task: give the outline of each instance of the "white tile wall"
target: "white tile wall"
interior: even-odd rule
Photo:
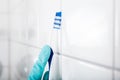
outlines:
[[[115,71],[115,80],[120,80],[120,72],[119,71]]]
[[[0,12],[0,28],[3,28],[3,26],[7,28],[8,20],[7,22],[8,18],[8,15],[6,14],[1,14]]]
[[[42,23],[41,24],[42,20],[40,18],[40,16],[37,16],[33,14],[23,15],[13,15],[15,14],[11,15],[11,24],[10,22],[11,26],[10,24],[11,28],[11,38],[12,40],[21,42],[32,45],[39,47],[41,47],[41,45],[43,45],[47,42],[49,34],[49,29],[47,29],[47,27],[48,26],[44,27],[41,25]]]
[[[10,10],[12,14],[22,14],[26,12],[32,13],[31,12],[39,15],[41,8],[42,0],[10,0]],[[39,13],[38,14],[38,12],[39,12]]]
[[[0,40],[0,62],[1,62],[3,66],[8,66],[8,44],[7,40]]]
[[[0,73],[0,80],[8,80],[8,43],[5,39],[5,42],[4,40],[0,40],[0,65],[1,63],[0,71],[1,75]]]
[[[25,64],[26,65],[31,65],[33,64],[29,64],[30,59],[25,59],[28,58],[32,58],[32,60],[37,56],[40,51],[38,47],[42,47],[44,44],[49,43],[51,37],[54,37],[54,34],[51,35],[50,33],[52,29],[54,20],[55,14],[56,11],[60,11],[60,2],[58,1],[44,0],[10,0],[8,4],[8,0],[0,0],[0,61],[3,65],[3,73],[1,77],[0,76],[0,80],[8,80],[9,73],[8,60],[8,53],[12,54],[11,55],[11,80],[26,80],[26,78],[21,77],[24,73],[20,75],[19,71],[27,71]],[[63,54],[65,54],[69,56],[76,57],[81,59],[90,61],[109,66],[112,66],[113,46],[113,0],[59,0],[62,1],[63,19],[63,36],[62,48]],[[65,57],[63,55],[62,62],[62,74],[63,80],[97,80],[112,80],[112,70],[107,69],[102,67],[79,61],[71,58]],[[120,45],[120,40],[119,33],[120,35],[119,22],[120,17],[119,15],[120,11],[119,6],[120,1],[116,0],[116,25],[115,30],[116,28],[115,37],[116,44],[115,46],[116,50],[115,55],[115,67],[119,69],[120,67],[120,49],[119,51]],[[10,27],[11,35],[11,52],[8,52],[8,44],[7,40],[8,36],[8,26]],[[120,80],[120,73],[119,71],[115,71],[115,80]],[[9,26],[8,24],[8,5],[9,5],[10,12],[9,17],[10,15]],[[21,60],[25,60],[23,61],[21,63]]]
[[[8,15],[6,14],[0,14],[0,40],[3,39],[1,40],[6,39],[7,39],[8,35],[7,37],[8,34],[7,32],[8,30]]]
[[[51,35],[50,35],[51,29],[53,28],[53,24],[55,15],[55,12],[60,10],[59,7],[59,3],[57,1],[41,0],[41,3],[40,3],[36,0],[35,1],[34,3],[34,0],[31,0],[29,3],[28,9],[29,7],[28,19],[28,23],[27,21],[28,27],[28,40],[29,38],[28,42],[29,44],[36,45],[39,47],[39,46],[43,46],[44,44],[49,43]],[[37,7],[41,7],[42,8],[37,8]],[[53,34],[52,34],[53,37],[55,35]],[[38,2],[37,4],[35,3]]]
[[[28,38],[27,43],[33,45],[40,47],[45,44],[46,44],[46,43],[48,39],[49,34],[48,36],[49,33],[49,30],[48,25],[44,26],[45,22],[44,24],[44,20],[41,19],[44,19],[42,14],[36,15],[33,13],[29,13],[27,17],[27,27],[28,25],[27,36]],[[49,20],[45,20],[46,22]]]
[[[58,9],[60,5],[59,6],[59,2],[56,1],[41,0],[42,1],[38,0],[21,1],[19,0],[15,1],[15,3],[13,3],[14,1],[12,0],[11,3],[11,11],[10,9],[11,13],[10,17],[11,23],[10,21],[11,31],[11,36],[12,40],[14,40],[29,44],[29,45],[33,45],[39,47],[40,47],[47,43],[51,43],[49,42],[50,40],[50,33],[53,26],[54,19],[55,15],[55,12],[61,10],[59,9]],[[16,7],[14,6],[18,4],[20,4],[19,7]],[[54,37],[54,34],[51,35]],[[16,9],[12,9],[15,7]],[[45,2],[47,1],[47,3]]]
[[[62,59],[62,76],[63,80],[112,80],[112,71],[108,69],[97,66],[92,65],[87,63],[82,62],[69,58],[63,56]]]
[[[116,12],[115,17],[115,22],[116,20],[115,24],[116,22],[115,26],[116,24],[115,29],[115,44],[116,42],[115,47],[115,51],[116,49],[115,56],[115,66],[120,69],[120,7],[119,3],[120,5],[120,0],[116,0],[116,10],[115,14]]]
[[[10,18],[11,37],[12,42],[11,45],[11,76],[12,78],[10,79],[16,80],[16,79],[20,80],[23,79],[21,80],[27,79],[22,77],[19,74],[19,70],[22,71],[24,70],[19,67],[16,70],[16,68],[18,64],[23,57],[27,56],[27,54],[39,53],[38,49],[28,48],[31,46],[37,48],[35,47],[40,47],[47,43],[49,43],[50,39],[49,38],[51,30],[53,26],[54,16],[55,18],[55,12],[58,10],[55,8],[59,8],[59,3],[56,4],[57,1],[53,2],[55,1],[41,0],[25,0],[27,1],[22,0],[18,0],[14,2],[14,0],[11,0],[10,5],[11,5],[10,10],[11,11]],[[19,63],[20,66],[25,67],[23,62],[22,64],[21,62],[21,66]],[[54,38],[54,35],[53,36]],[[26,45],[28,46],[25,46]],[[35,54],[34,55],[35,57]]]
[[[26,15],[25,14],[23,15],[19,15],[15,14],[17,15],[14,14],[12,15],[10,15],[10,23],[11,35],[11,39],[14,40],[24,42],[26,42],[27,38],[27,26],[26,21],[27,23],[26,19]]]
[[[113,42],[113,0],[62,0],[63,16],[64,20],[63,21],[63,34],[64,38],[63,43],[63,54],[65,54],[79,58],[85,59],[91,61],[106,65],[111,66],[112,66],[112,62]],[[107,60],[106,58],[107,56]]]
[[[0,65],[1,63],[0,72],[1,70],[0,74],[1,72],[0,79],[1,80],[8,80],[9,75],[8,68],[9,64],[8,66],[8,39],[7,41],[8,37],[8,0],[0,0]]]
[[[8,0],[0,0],[0,13],[4,13],[8,12]]]
[[[116,48],[115,59],[115,67],[120,69],[120,47],[118,47]],[[120,45],[119,44],[119,46],[120,46]]]
[[[120,22],[119,24],[120,18],[120,5],[119,7],[120,1],[118,0],[116,0],[116,7],[115,5],[116,9],[115,16],[115,22],[116,20],[115,25],[116,25],[115,28],[115,67],[119,69],[120,69],[120,57],[119,59],[120,55],[120,48],[119,50],[120,46]],[[115,71],[115,80],[120,80],[120,71]]]
[[[15,79],[22,80],[26,78],[21,78],[21,75],[20,77],[18,69],[15,68],[18,66],[16,66],[19,62],[21,58],[31,51],[30,53],[35,53],[30,49],[32,48],[27,47],[20,43],[26,43],[24,44],[28,46],[31,45],[35,46],[40,47],[45,44],[48,43],[49,29],[53,27],[53,23],[52,21],[54,20],[55,10],[53,11],[54,10],[51,11],[52,7],[53,9],[53,5],[50,5],[52,4],[45,1],[42,1],[42,4],[40,0],[32,0],[26,1],[20,0],[15,1],[15,3],[11,0],[11,6],[10,10],[11,12],[10,19],[11,35],[12,42],[11,51],[11,74],[12,78],[10,79],[17,80]],[[14,40],[15,42],[19,42],[21,45],[14,44]],[[42,10],[41,8],[42,5]],[[52,11],[52,15],[51,13]],[[33,48],[32,50],[34,50]],[[39,53],[38,51],[37,53]],[[21,70],[21,67],[20,68]]]
[[[40,51],[40,49],[33,48],[26,45],[23,45],[18,43],[12,42],[11,49],[11,79],[13,80],[17,79],[20,80],[18,79],[22,80],[25,79],[26,80],[26,76],[27,77],[30,70],[34,62],[34,61],[37,57]]]
[[[9,78],[9,72],[8,67],[6,67],[4,66],[2,70],[2,75],[0,76],[0,80],[8,80]]]

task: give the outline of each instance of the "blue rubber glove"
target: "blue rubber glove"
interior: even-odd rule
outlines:
[[[45,45],[42,49],[39,55],[38,59],[34,65],[28,77],[28,80],[41,80],[43,73],[45,67],[50,56],[51,50],[51,48],[47,45]]]

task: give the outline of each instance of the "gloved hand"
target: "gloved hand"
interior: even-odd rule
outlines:
[[[38,59],[34,65],[28,77],[28,80],[41,80],[43,73],[45,67],[50,56],[51,50],[51,48],[47,45],[45,45],[42,49],[38,57]],[[48,80],[48,79],[49,75],[48,77],[49,73],[50,72],[46,72],[44,76],[44,79]]]

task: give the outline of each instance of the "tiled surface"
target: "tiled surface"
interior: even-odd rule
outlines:
[[[3,39],[7,39],[8,36],[6,35],[8,35],[7,31],[8,33],[8,15],[6,14],[0,14],[0,40]]]
[[[46,44],[47,40],[48,40],[49,32],[49,27],[48,29],[49,23],[47,23],[48,19],[47,20],[45,19],[46,22],[44,22],[44,16],[46,16],[41,14],[37,15],[33,14],[34,13],[29,13],[27,17],[27,21],[28,31],[27,30],[28,37],[27,35],[28,39],[27,43],[33,45],[40,47],[45,44]]]
[[[8,12],[8,0],[0,0],[0,13],[4,13]]]
[[[10,0],[10,10],[12,14],[23,14],[24,12],[28,12],[28,13],[32,12],[33,13],[38,14],[38,11],[40,13],[41,8],[42,0]]]
[[[115,56],[115,67],[119,68],[120,70],[120,7],[119,3],[120,5],[120,0],[116,0],[116,8],[115,21],[116,21],[115,24],[116,25],[115,28],[115,51],[116,49]]]
[[[53,23],[55,15],[55,12],[58,11],[59,11],[59,3],[57,1],[53,1],[43,0],[40,1],[36,0],[32,0],[26,1],[28,0],[24,1],[24,0],[19,1],[21,0],[14,2],[13,4],[11,0],[11,5],[14,6],[19,3],[21,2],[27,5],[20,5],[19,7],[15,7],[18,8],[16,10],[12,9],[14,10],[11,10],[10,20],[11,34],[12,41],[13,40],[18,41],[39,47],[40,47],[47,43],[50,43],[50,35],[51,37],[50,33],[53,27]],[[20,13],[21,13],[23,14],[18,14],[19,11],[20,9]],[[24,9],[27,9],[25,12]],[[54,34],[51,35],[54,37]],[[18,10],[18,12],[16,11],[17,10]],[[45,2],[47,1],[47,3]]]
[[[119,24],[120,18],[120,4],[119,6],[120,2],[119,0],[116,0],[116,7],[115,5],[116,9],[115,16],[115,22],[116,20],[115,25],[116,25],[115,28],[115,67],[119,69],[120,69],[120,22]],[[120,71],[115,71],[115,80],[120,80]]]
[[[26,79],[26,77],[27,77],[30,70],[34,62],[34,61],[39,53],[40,51],[40,49],[33,48],[25,45],[20,45],[22,44],[12,42],[11,49],[11,79],[14,79],[12,80],[16,79],[20,80],[18,79],[22,80],[23,78]]]
[[[8,67],[4,66],[3,65],[2,74],[0,77],[0,80],[8,80],[9,78],[9,72]]]
[[[4,25],[7,29],[8,18],[8,15],[6,14],[0,14],[0,28],[3,28]]]
[[[26,78],[27,74],[24,72],[29,70],[25,67],[27,67],[31,68],[32,63],[30,63],[30,61],[32,62],[38,54],[40,51],[38,48],[49,42],[51,37],[55,37],[55,35],[50,33],[52,29],[54,20],[55,15],[54,17],[56,11],[60,11],[60,6],[59,1],[41,0],[10,0],[9,3],[10,14],[9,15],[10,16],[9,25],[11,32],[11,52],[9,52],[11,55],[11,64],[11,69],[9,69],[8,64],[8,42],[4,40],[8,37],[8,33],[7,31],[8,25],[8,13],[7,15],[8,9],[8,0],[0,0],[0,62],[2,63],[3,67],[2,71],[2,75],[0,78],[0,80],[8,80],[9,70],[11,70],[11,80],[26,80]],[[63,54],[74,57],[104,65],[111,66],[112,66],[113,46],[113,0],[62,0],[63,16],[63,41],[62,46]],[[112,80],[112,71],[108,69],[98,66],[76,60],[71,58],[65,57],[63,55],[62,62],[62,74],[63,80]],[[119,6],[120,1],[116,0],[116,24],[115,41],[116,45],[115,46],[116,50],[115,55],[115,67],[120,70],[120,49],[119,51],[120,45],[120,39],[119,35],[120,33],[119,24],[119,20],[120,16],[119,15],[120,11]],[[115,71],[115,80],[120,80],[120,73],[119,71]],[[31,46],[29,45],[33,45],[33,47]]]
[[[9,76],[8,78],[9,75],[8,66],[8,39],[7,41],[8,37],[8,0],[0,0],[0,80],[8,80]]]
[[[9,0],[9,9],[11,10],[9,10],[11,14],[22,14],[26,12],[26,4],[27,0]]]
[[[120,80],[120,72],[116,71],[115,72],[115,80]]]
[[[10,25],[11,35],[11,39],[19,41],[23,41],[26,42],[27,38],[27,26],[25,25],[27,25],[26,21],[27,23],[26,19],[26,15],[25,14],[23,15],[16,15],[12,14],[14,15],[10,15]]]
[[[113,5],[113,0],[70,0],[62,0],[63,16],[63,35],[64,40],[62,41],[63,45],[63,53],[65,54],[79,58],[80,58],[98,63],[109,66],[112,66],[113,44],[113,9],[112,11]],[[106,58],[107,56],[107,60]]]
[[[7,40],[0,40],[0,62],[1,62],[3,66],[8,66],[8,44]]]
[[[42,20],[41,21],[40,16],[36,16],[33,14],[30,14],[26,15],[11,15],[11,24],[10,22],[11,26],[10,24],[11,28],[11,39],[15,41],[19,41],[27,44],[32,45],[39,47],[42,47],[40,46],[46,44],[47,41],[48,43],[48,38],[49,34],[48,36],[49,32],[49,28],[46,27],[48,26],[42,26],[42,22],[41,24]]]
[[[63,56],[62,59],[62,76],[63,80],[112,80],[112,71],[108,69],[97,66],[92,65],[87,63],[82,62],[69,58]]]
[[[115,67],[120,69],[120,47],[118,47],[116,48],[115,59]],[[120,46],[120,45],[119,44],[119,46]]]

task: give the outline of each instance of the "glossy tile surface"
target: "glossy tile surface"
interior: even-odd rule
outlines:
[[[4,66],[3,65],[2,74],[0,77],[0,80],[8,80],[9,78],[9,72],[8,67]]]
[[[8,0],[0,0],[0,13],[7,13],[8,11]]]
[[[63,46],[63,54],[65,54],[76,57],[78,58],[87,60],[109,66],[112,66],[113,45],[113,0],[75,0],[70,0],[72,1],[66,0],[62,0],[63,16],[63,42],[62,40]],[[107,56],[107,60],[106,58]]]
[[[8,43],[6,39],[6,41],[0,40],[0,63],[4,66],[8,66],[8,56],[9,58],[8,53]]]
[[[115,16],[115,22],[116,20],[115,25],[116,25],[115,28],[115,67],[120,69],[120,4],[119,6],[120,2],[119,0],[116,0],[116,7],[115,5],[116,9]]]
[[[27,43],[27,44],[35,46],[40,47],[48,43],[51,43],[48,41],[50,41],[49,37],[51,36],[50,33],[53,28],[53,23],[56,10],[57,11],[59,11],[59,6],[56,4],[60,4],[59,3],[55,1],[56,2],[52,1],[53,2],[46,0],[47,1],[43,0],[44,1],[36,0],[31,0],[27,1],[27,0],[26,1],[22,0],[24,1],[17,0],[17,2],[16,0],[14,4],[11,0],[11,8],[10,12],[11,11],[10,19],[11,23],[10,21],[11,33],[11,39],[17,41],[24,42],[22,43]],[[17,6],[19,7],[16,7],[15,6],[15,4]],[[16,9],[12,9],[14,8],[14,6]],[[53,35],[52,35],[53,37],[55,36]],[[48,1],[47,3],[45,2]],[[20,5],[17,5],[18,4]]]
[[[120,71],[115,71],[115,80],[120,80]]]
[[[97,66],[82,62],[69,58],[65,57],[62,57],[62,76],[63,80],[112,80],[112,76],[110,75],[112,75],[112,71],[108,69]]]
[[[4,40],[7,39],[8,35],[8,15],[6,14],[1,14],[0,12],[0,40]]]
[[[25,79],[26,80],[26,79],[28,76],[29,72],[31,69],[35,60],[38,56],[37,57],[38,53],[39,55],[40,49],[33,48],[26,45],[22,45],[18,43],[14,43],[14,41],[11,46],[11,79],[14,79],[12,80],[17,79],[21,79],[19,80]]]

